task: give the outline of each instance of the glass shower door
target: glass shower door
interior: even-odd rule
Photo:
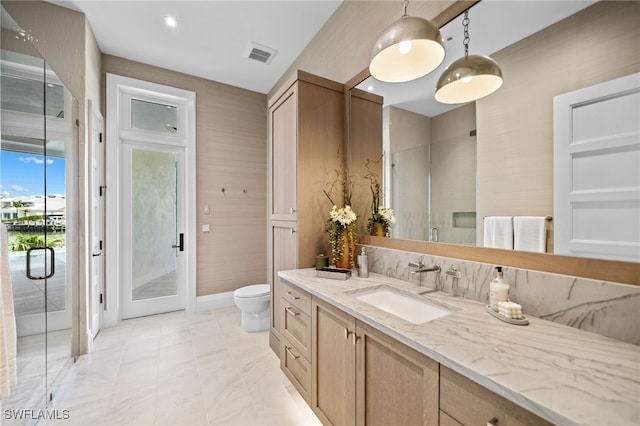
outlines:
[[[67,230],[66,151],[70,145],[74,128],[71,110],[73,99],[63,84],[31,44],[30,34],[19,27],[2,8],[2,49],[0,58],[1,96],[0,186],[1,218],[8,231],[7,251],[14,312],[14,318],[2,318],[3,321],[15,321],[17,333],[17,384],[2,400],[3,424],[33,424],[36,419],[30,418],[31,414],[45,407],[51,397],[52,386],[58,376],[71,362],[71,303],[66,264]]]

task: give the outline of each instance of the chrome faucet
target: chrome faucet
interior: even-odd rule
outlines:
[[[407,266],[417,268],[413,271],[411,271],[411,274],[413,274],[425,272],[434,272],[439,273],[441,269],[439,265],[435,265],[431,267],[425,267],[427,266],[422,263],[422,261],[417,262],[419,263],[410,262]]]

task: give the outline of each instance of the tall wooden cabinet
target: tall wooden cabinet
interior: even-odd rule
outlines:
[[[280,270],[312,267],[315,263],[315,257],[321,253],[328,255],[329,248],[326,224],[331,206],[323,192],[339,165],[339,153],[343,152],[345,113],[344,85],[297,70],[268,100],[269,115],[268,130],[269,134],[268,165],[268,278],[271,285],[272,315],[270,345],[276,353],[280,352],[280,337],[282,330],[280,315],[282,309],[280,284],[277,274]]]

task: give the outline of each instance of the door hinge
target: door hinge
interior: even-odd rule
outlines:
[[[104,190],[106,191],[107,187],[108,186],[99,186],[99,196],[102,197],[104,193],[103,189]]]
[[[102,143],[103,141],[103,135],[101,131],[99,134],[99,143]]]
[[[101,239],[99,242],[99,248],[102,252],[103,248],[103,242]]]
[[[79,119],[76,119],[75,122],[76,126],[80,127],[78,126],[80,126],[80,122]]]
[[[103,294],[100,294],[99,299],[99,303],[102,304],[103,304]]]

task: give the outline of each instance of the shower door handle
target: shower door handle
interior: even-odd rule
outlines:
[[[50,279],[55,273],[55,253],[52,247],[34,247],[27,250],[26,259],[26,275],[29,279],[34,280]],[[31,253],[35,250],[42,250],[49,251],[50,257],[50,272],[42,276],[35,276],[31,274]]]
[[[184,233],[180,233],[179,236],[179,243],[177,244],[172,245],[172,248],[178,248],[180,252],[184,251]]]

